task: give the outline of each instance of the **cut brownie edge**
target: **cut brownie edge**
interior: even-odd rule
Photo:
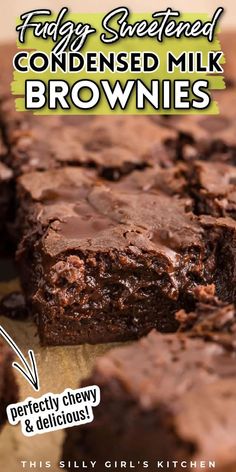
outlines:
[[[33,308],[35,313],[40,313],[37,317],[40,335],[43,342],[51,344],[87,342],[93,343],[100,342],[124,341],[130,339],[139,337],[149,332],[154,326],[161,331],[173,331],[177,329],[177,324],[173,315],[179,305],[176,292],[176,282],[170,272],[170,261],[163,256],[161,261],[161,254],[157,263],[155,255],[138,253],[129,249],[125,251],[112,250],[108,251],[76,253],[60,260],[50,268],[43,284],[33,296]]]

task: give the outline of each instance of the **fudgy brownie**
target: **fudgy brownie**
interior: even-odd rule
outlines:
[[[12,353],[8,347],[0,341],[0,429],[6,419],[6,408],[9,404],[14,403],[18,401],[18,387],[16,383],[13,371],[12,363],[13,361],[13,357]]]
[[[41,339],[45,344],[92,343],[124,340],[139,337],[155,327],[161,331],[174,331],[177,327],[173,312],[184,305],[190,309],[193,303],[192,289],[197,285],[211,282],[214,274],[214,255],[205,238],[203,226],[191,212],[191,200],[180,196],[178,192],[184,188],[184,181],[179,170],[166,170],[168,178],[164,178],[165,171],[161,169],[144,171],[125,178],[122,182],[107,184],[96,179],[94,171],[71,167],[52,171],[27,174],[20,178],[18,188],[19,210],[18,217],[19,227],[24,228],[22,240],[17,254],[25,293],[37,318]],[[165,182],[166,194],[162,186]]]
[[[234,345],[232,352],[215,342],[205,342],[201,339],[192,339],[185,335],[172,334],[163,335],[153,332],[147,337],[129,347],[114,349],[97,361],[92,374],[82,385],[98,385],[101,390],[101,402],[94,412],[94,421],[90,424],[68,429],[63,452],[63,459],[66,464],[70,461],[70,470],[74,471],[73,464],[82,459],[96,461],[96,471],[101,472],[105,470],[104,465],[105,461],[110,461],[112,465],[110,470],[116,470],[115,461],[132,462],[136,470],[143,470],[143,461],[147,461],[151,470],[156,470],[158,460],[163,462],[163,470],[169,470],[166,462],[178,461],[173,470],[182,470],[181,462],[186,461],[184,470],[191,470],[190,461],[197,461],[199,466],[201,461],[215,461],[217,472],[225,472],[229,466],[236,463],[235,449],[236,445],[235,425],[236,415],[234,406],[236,399],[236,370]]]

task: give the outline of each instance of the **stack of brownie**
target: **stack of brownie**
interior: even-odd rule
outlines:
[[[219,472],[233,471],[236,464],[236,443],[234,406],[236,398],[235,356],[236,206],[236,86],[233,67],[226,70],[228,90],[215,94],[220,106],[220,116],[149,117],[145,116],[80,117],[76,116],[34,116],[28,113],[17,113],[8,86],[12,76],[10,55],[5,48],[0,101],[0,119],[4,141],[3,164],[10,169],[9,179],[15,184],[14,210],[14,238],[17,245],[16,257],[27,304],[36,321],[41,341],[44,345],[53,345],[123,341],[140,338],[154,329],[150,335],[132,346],[112,351],[97,363],[89,382],[100,384],[102,397],[101,406],[97,408],[94,422],[90,425],[69,430],[64,449],[65,461],[83,458],[96,461],[99,472],[104,470],[104,460],[113,460],[111,470],[117,470],[114,460],[136,461],[136,470],[143,470],[143,461],[150,461],[152,470],[156,469],[155,460],[185,460],[190,471],[190,461],[216,461]]]

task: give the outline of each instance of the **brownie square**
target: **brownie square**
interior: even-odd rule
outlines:
[[[143,470],[143,461],[147,461],[150,470],[155,470],[158,461],[163,461],[163,470],[168,470],[168,462],[177,461],[176,470],[181,470],[181,462],[186,461],[185,470],[191,471],[191,461],[216,461],[217,472],[225,472],[229,466],[236,463],[235,447],[236,443],[235,427],[236,415],[234,406],[236,398],[236,383],[235,379],[236,367],[234,355],[217,343],[205,342],[201,339],[191,339],[183,335],[163,335],[153,332],[148,337],[128,347],[114,349],[98,360],[90,377],[84,381],[83,385],[98,385],[101,390],[101,402],[94,412],[94,421],[90,424],[68,429],[63,452],[63,461],[67,464],[70,460],[71,467],[82,458],[86,461],[96,460],[96,467],[99,472],[105,470],[104,465],[107,460],[111,462],[111,470],[116,470],[115,461],[131,461],[137,471]]]
[[[14,403],[18,401],[18,387],[16,383],[13,371],[12,363],[14,359],[12,353],[8,347],[0,341],[0,429],[6,420],[6,409],[9,404]]]
[[[96,178],[96,173],[77,168],[65,168],[42,173],[36,172],[22,176],[18,183],[18,195],[19,201],[18,224],[23,230],[22,239],[18,251],[18,259],[21,277],[28,302],[36,316],[41,340],[44,344],[55,344],[92,343],[127,340],[140,337],[155,327],[161,331],[176,331],[177,324],[173,314],[179,307],[193,307],[193,289],[197,285],[211,282],[214,274],[214,255],[208,254],[208,243],[205,239],[203,227],[191,212],[191,201],[177,194],[184,189],[184,181],[179,170],[175,173],[167,169],[167,179],[164,170],[149,171],[138,173],[110,186],[105,182]],[[166,189],[166,194],[163,188],[164,181]]]

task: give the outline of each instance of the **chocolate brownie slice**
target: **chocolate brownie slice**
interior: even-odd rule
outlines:
[[[63,452],[63,460],[66,464],[70,461],[71,467],[82,458],[86,461],[96,460],[96,471],[103,472],[106,460],[111,462],[111,470],[116,470],[115,461],[133,462],[136,470],[143,470],[143,461],[147,461],[150,470],[156,470],[158,460],[163,462],[163,470],[168,470],[167,461],[177,461],[174,470],[182,470],[181,462],[185,461],[185,470],[192,470],[190,463],[195,460],[200,466],[200,461],[215,461],[217,472],[223,472],[228,467],[236,463],[236,442],[235,427],[236,415],[234,406],[236,399],[236,385],[235,376],[236,372],[235,355],[216,343],[205,342],[201,339],[191,339],[184,335],[163,335],[153,332],[148,337],[128,347],[114,349],[98,360],[90,377],[82,385],[98,385],[101,390],[101,403],[94,411],[94,421],[87,425],[68,429]]]
[[[9,404],[17,402],[18,398],[18,389],[13,372],[12,361],[13,363],[13,357],[12,353],[7,346],[0,341],[0,428],[6,420],[6,409]]]
[[[67,344],[88,342],[93,343],[125,340],[139,337],[148,332],[154,327],[161,331],[174,331],[178,327],[173,314],[179,307],[191,307],[193,303],[192,289],[197,285],[211,282],[214,274],[214,255],[208,253],[208,243],[204,237],[203,227],[189,209],[192,201],[176,195],[173,181],[168,170],[169,183],[164,194],[163,179],[158,180],[159,168],[156,179],[153,170],[149,184],[150,171],[140,173],[108,186],[104,181],[97,180],[95,172],[77,168],[65,168],[42,173],[36,172],[20,177],[18,196],[20,204],[18,216],[20,228],[24,228],[22,241],[18,251],[18,260],[25,293],[37,318],[40,336],[44,344]],[[183,185],[180,174],[177,189]]]

